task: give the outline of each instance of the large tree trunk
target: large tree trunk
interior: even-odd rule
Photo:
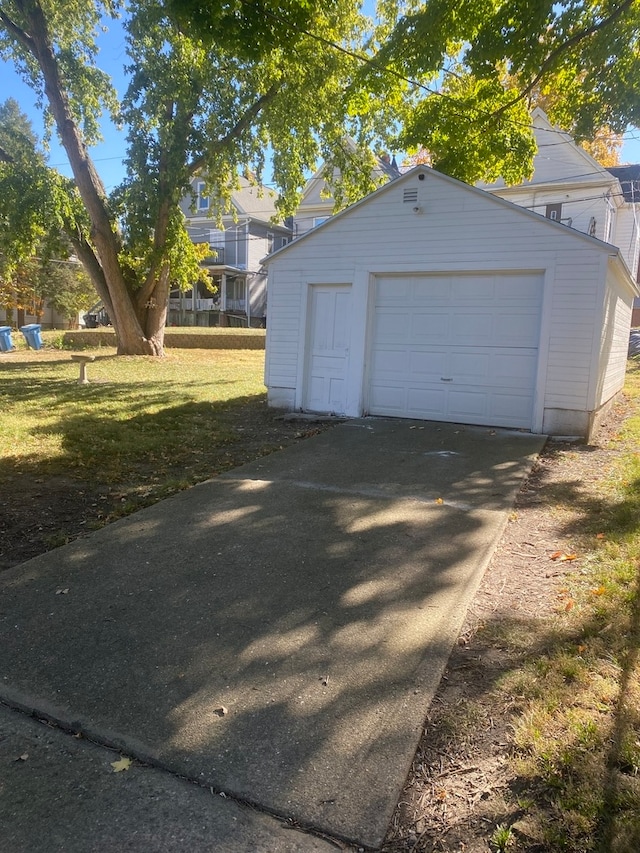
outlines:
[[[110,299],[111,312],[110,317],[116,333],[119,354],[155,354],[151,343],[144,334],[136,313],[132,296],[127,287],[119,261],[120,241],[113,228],[107,205],[105,189],[95,169],[74,119],[59,72],[57,62],[51,46],[46,19],[39,2],[35,2],[22,10],[27,13],[31,25],[28,34],[24,33],[24,42],[37,60],[43,75],[46,95],[50,105],[62,144],[68,156],[78,190],[89,215],[92,225],[91,240],[95,246]]]
[[[162,269],[154,290],[145,307],[144,329],[146,337],[153,349],[155,355],[164,355],[164,338],[167,315],[168,302],[170,287],[169,267],[165,265]]]

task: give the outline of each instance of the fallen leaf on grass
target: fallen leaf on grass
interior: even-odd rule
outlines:
[[[128,770],[132,764],[132,760],[130,758],[123,756],[118,760],[111,763],[114,772],[120,772]]]
[[[598,596],[605,594],[606,590],[605,586],[603,585],[600,586],[596,588],[592,588],[591,591],[592,594]]]
[[[577,559],[577,554],[573,553],[567,553],[563,551],[559,550],[554,552],[550,555],[550,559],[552,560],[561,562],[566,561],[572,561]]]
[[[596,533],[596,539],[601,540],[605,539],[606,538],[606,534],[602,533],[598,533],[597,535]]]
[[[566,603],[564,608],[565,612],[568,612],[574,608],[575,603],[573,599],[569,599]]]
[[[436,500],[435,498],[435,503],[438,504],[443,504],[443,499],[441,498],[437,498]]]

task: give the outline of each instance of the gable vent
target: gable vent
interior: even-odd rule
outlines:
[[[418,198],[418,192],[417,188],[409,188],[403,190],[403,203],[413,203],[417,202]]]

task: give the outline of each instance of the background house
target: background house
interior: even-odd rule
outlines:
[[[503,181],[480,185],[485,190],[549,218],[619,247],[621,255],[636,281],[640,281],[640,165],[604,168],[574,141],[570,136],[552,125],[539,107],[531,114],[538,151],[534,159],[534,171],[531,179],[521,184],[507,187]],[[640,301],[636,300],[634,325],[640,324]]]
[[[300,204],[293,218],[294,236],[299,237],[321,224],[333,215],[335,203],[327,179],[328,166],[324,163],[314,174],[304,187]],[[372,178],[377,185],[399,177],[400,173],[394,158],[385,155],[376,159],[376,164],[372,173]],[[339,177],[339,169],[333,169],[333,181]],[[351,147],[356,151],[355,143],[350,143]]]
[[[267,188],[255,185],[243,176],[232,196],[230,209],[222,218],[221,227],[216,227],[216,222],[211,216],[213,205],[205,190],[205,182],[197,177],[192,180],[192,193],[182,201],[181,206],[188,223],[187,230],[193,243],[206,243],[211,251],[204,263],[217,289],[214,294],[201,284],[185,294],[175,290],[170,295],[168,325],[225,326],[261,326],[265,324],[266,312],[266,273],[259,261],[263,256],[287,244],[292,236],[292,228],[285,223],[275,224],[272,220],[276,218],[275,193]]]
[[[624,383],[632,303],[638,291],[618,248],[420,165],[265,259],[269,272],[269,312],[265,379],[271,406],[358,416],[372,414],[521,428],[540,433],[589,436],[597,420]]]
[[[4,309],[0,307],[0,326],[9,325],[19,328],[24,325],[35,323],[41,324],[42,329],[76,329],[80,324],[80,314],[72,320],[56,311],[53,307],[50,302],[45,300],[41,315],[37,315],[26,310],[15,310],[8,312]]]

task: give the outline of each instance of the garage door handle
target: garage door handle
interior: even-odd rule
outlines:
[[[441,381],[448,382],[454,381],[452,377],[447,378],[443,377],[441,377]]]

